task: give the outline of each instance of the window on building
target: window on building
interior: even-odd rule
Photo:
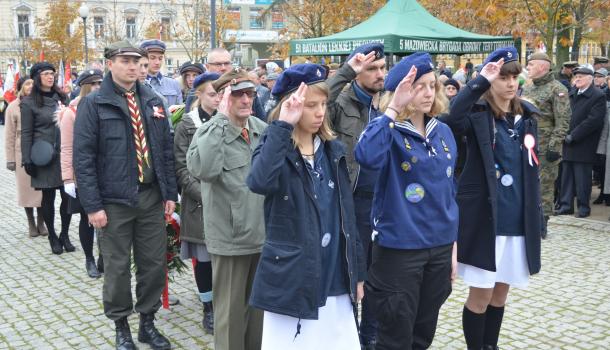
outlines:
[[[272,29],[281,29],[285,28],[284,16],[282,12],[275,10],[277,11],[272,11]]]
[[[228,7],[227,9],[228,17],[229,21],[238,28],[241,27],[241,11],[239,7]]]
[[[161,40],[166,41],[170,41],[171,39],[171,18],[169,17],[162,17],[161,20],[161,29],[160,27],[161,35]]]
[[[97,38],[104,38],[105,36],[105,24],[104,17],[99,16],[95,16],[94,19],[94,37]]]
[[[28,14],[19,14],[18,16],[17,14],[18,33],[18,37],[21,38],[29,38],[30,36],[30,25],[29,21],[30,17]]]
[[[257,7],[251,7],[250,10],[250,28],[253,29],[261,29],[263,28],[263,24],[262,9]]]
[[[126,37],[130,39],[135,39],[136,37],[136,20],[135,16],[128,16],[126,19]]]

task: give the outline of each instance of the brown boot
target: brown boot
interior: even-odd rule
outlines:
[[[37,230],[39,234],[43,236],[47,236],[48,234],[48,232],[46,226],[45,226],[41,211],[42,211],[41,208],[37,208]]]
[[[26,214],[28,221],[29,233],[29,237],[33,238],[38,236],[40,235],[36,226],[33,213],[33,208],[25,208]]]

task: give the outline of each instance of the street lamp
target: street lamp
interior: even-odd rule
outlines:
[[[87,33],[87,26],[86,21],[89,14],[89,10],[88,6],[84,3],[80,6],[79,10],[79,14],[82,19],[83,19],[84,27],[84,44],[85,52],[85,64],[88,64],[88,54]]]

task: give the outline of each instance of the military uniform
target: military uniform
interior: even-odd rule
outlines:
[[[553,211],[553,195],[554,183],[558,175],[558,162],[562,147],[562,143],[567,133],[571,112],[568,90],[558,81],[554,79],[553,73],[549,72],[543,77],[536,79],[530,84],[525,86],[521,96],[537,106],[541,113],[538,122],[538,133],[539,149],[543,157],[540,157],[540,177],[542,197],[542,203],[545,215],[550,215]]]

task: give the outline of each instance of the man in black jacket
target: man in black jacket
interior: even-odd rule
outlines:
[[[161,100],[152,90],[138,82],[139,60],[143,53],[125,40],[110,45],[105,51],[109,72],[104,79],[99,90],[87,96],[79,105],[74,130],[74,165],[80,201],[88,216],[89,221],[97,230],[105,272],[103,292],[104,313],[116,324],[116,349],[135,349],[127,320],[133,309],[131,290],[131,254],[132,246],[136,267],[136,287],[138,298],[134,309],[141,314],[138,341],[150,344],[153,349],[171,349],[170,343],[154,326],[154,315],[160,306],[160,298],[165,282],[166,254],[166,237],[164,216],[173,214],[177,198],[172,139]]]
[[[592,167],[597,159],[596,151],[604,121],[606,113],[606,100],[603,92],[593,84],[593,70],[585,67],[579,67],[574,72],[574,83],[575,87],[570,93],[570,99],[572,115],[568,132],[564,142],[561,181],[560,207],[557,214],[562,215],[574,213],[573,200],[576,194],[578,209],[577,216],[582,218],[590,216],[590,199],[592,187]]]

